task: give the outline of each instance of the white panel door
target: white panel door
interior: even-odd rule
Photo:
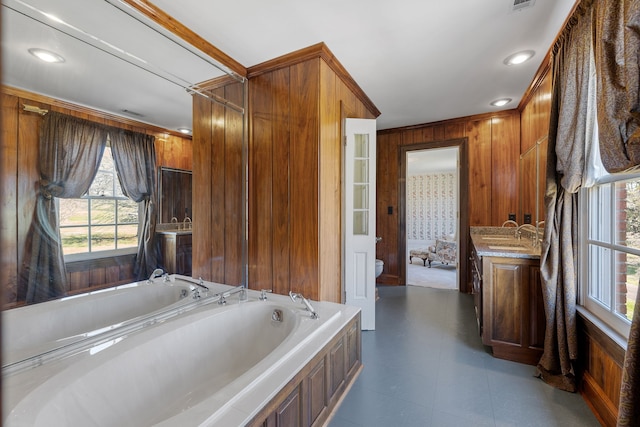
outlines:
[[[344,257],[344,287],[346,304],[360,307],[362,311],[361,316],[363,330],[375,330],[375,264],[376,188],[376,121],[372,119],[346,119],[345,130],[346,138],[344,176],[345,189],[344,212],[345,239]]]

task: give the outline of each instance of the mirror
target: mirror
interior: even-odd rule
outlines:
[[[2,0],[2,82],[4,99],[2,123],[14,126],[13,132],[7,130],[0,152],[2,163],[0,182],[20,189],[1,192],[3,226],[8,232],[2,235],[3,257],[0,274],[3,308],[19,307],[25,300],[17,283],[21,268],[37,195],[34,183],[38,181],[38,131],[42,118],[37,110],[29,111],[22,105],[31,103],[84,117],[86,109],[99,113],[90,119],[121,123],[123,128],[165,136],[156,139],[156,147],[163,144],[166,155],[158,160],[160,167],[170,156],[179,156],[181,148],[171,149],[175,139],[191,138],[178,132],[180,128],[192,129],[193,97],[202,97],[244,114],[244,105],[230,102],[220,97],[215,98],[198,88],[198,84],[220,78],[229,78],[244,84],[245,79],[147,17],[139,13],[129,5],[137,2],[126,0]],[[100,288],[97,277],[118,285],[131,282],[132,271],[131,262],[135,252],[126,256],[110,255],[70,262],[65,260],[69,281],[68,294],[72,295]],[[161,168],[158,184],[162,192],[160,222],[169,222],[174,215],[182,222],[186,213],[192,215],[191,192],[193,174],[187,170]],[[64,63],[47,64],[36,59],[28,51],[32,48],[41,48],[64,56]],[[243,235],[239,233],[237,242],[244,242]],[[39,356],[25,353],[24,358]],[[9,108],[8,97],[13,103]],[[23,144],[26,137],[30,144]]]
[[[520,156],[520,212],[517,219],[518,224],[530,223],[534,225],[545,219],[545,211],[544,198],[546,179],[546,166],[547,136],[541,138],[531,147]]]
[[[161,167],[159,173],[159,189],[158,193],[159,199],[159,223],[171,223],[173,219],[181,224],[187,217],[192,220],[192,171]]]
[[[2,192],[1,201],[6,208],[2,214],[4,228],[8,230],[2,243],[5,255],[0,274],[0,281],[3,285],[3,308],[19,307],[25,300],[17,284],[22,264],[37,193],[34,183],[38,181],[38,133],[42,118],[37,112],[38,107],[55,110],[100,122],[119,123],[124,128],[156,135],[156,147],[163,147],[164,156],[157,157],[158,166],[191,169],[191,154],[183,164],[166,160],[187,158],[181,150],[191,151],[191,144],[180,146],[174,140],[188,141],[191,137],[178,132],[180,128],[193,128],[193,98],[203,99],[245,114],[243,101],[230,102],[222,97],[200,89],[200,83],[226,79],[245,85],[245,78],[207,54],[225,59],[205,42],[176,25],[176,35],[132,7],[142,2],[131,0],[2,0],[2,76],[3,92],[13,104],[4,103],[3,123],[14,127],[12,132],[5,126],[6,135],[16,136],[0,148],[3,161],[0,171],[4,182],[20,190]],[[93,279],[115,277],[123,284],[134,273],[127,271],[129,260],[119,255],[102,256],[96,263],[96,259],[66,262],[71,294],[101,286]],[[46,64],[29,53],[30,48],[42,48],[64,57],[64,61],[57,64]],[[191,196],[181,190],[183,196],[172,215],[183,221],[185,208],[191,217]],[[23,109],[23,105],[34,103],[35,111]],[[242,233],[238,233],[238,242],[244,242]],[[183,40],[181,35],[193,42],[197,47]],[[164,183],[164,190],[174,184]],[[182,183],[176,187],[185,188],[186,184]],[[30,144],[23,144],[26,137]],[[183,170],[180,180],[185,179]]]

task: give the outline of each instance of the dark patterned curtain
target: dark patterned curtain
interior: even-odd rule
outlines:
[[[577,300],[577,269],[578,191],[583,185],[585,178],[585,161],[595,140],[595,67],[592,52],[592,10],[590,1],[583,1],[572,17],[567,27],[554,47],[553,56],[553,89],[548,149],[547,182],[545,197],[546,216],[541,258],[541,276],[546,318],[546,327],[543,354],[537,366],[538,376],[555,387],[572,392],[576,391],[573,363],[577,358],[576,308]]]
[[[110,132],[111,145],[116,171],[124,194],[136,202],[142,203],[142,212],[139,230],[139,244],[134,269],[134,273],[138,280],[146,279],[157,266],[158,259],[157,248],[155,244],[155,231],[157,219],[156,198],[156,158],[154,142],[154,136],[122,130]]]
[[[640,164],[640,107],[639,90],[640,70],[639,66],[640,56],[640,0],[599,0],[596,9],[596,46],[595,50],[598,80],[598,116],[600,149],[603,165],[609,173],[618,172],[633,168]]]
[[[102,158],[107,137],[106,128],[91,122],[55,112],[49,112],[45,117],[40,131],[39,154],[40,181],[35,210],[25,251],[25,259],[20,276],[21,288],[26,290],[26,303],[41,302],[64,295],[68,286],[59,230],[57,208],[54,198],[79,198],[88,190],[95,176]]]

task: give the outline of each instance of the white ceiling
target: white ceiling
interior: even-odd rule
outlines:
[[[574,0],[535,0],[533,6],[516,12],[512,10],[514,0],[459,0],[455,2],[439,0],[325,0],[321,1],[283,0],[205,1],[199,0],[151,0],[158,6],[243,65],[248,67],[319,42],[325,43],[382,113],[378,120],[378,130],[496,111],[489,103],[497,98],[508,97],[514,100],[501,109],[515,109],[574,4]],[[36,22],[4,7],[2,44],[4,83],[120,114],[126,109],[145,115],[141,120],[169,128],[184,126],[191,116],[190,98],[183,88],[165,81],[176,76],[190,83],[197,83],[203,72],[210,78],[220,73],[200,58],[188,58],[172,45],[133,31],[132,19],[115,17],[112,5],[105,0],[3,0],[3,6],[22,7],[23,1],[51,13],[123,49],[160,66],[163,80],[138,71],[125,73],[125,66],[110,65],[98,58],[105,53],[89,54],[86,44]],[[26,47],[48,47],[69,58],[54,71],[45,70],[26,54]],[[511,53],[529,49],[536,51],[533,60],[519,66],[505,66],[502,61]],[[62,82],[65,76],[73,79]]]

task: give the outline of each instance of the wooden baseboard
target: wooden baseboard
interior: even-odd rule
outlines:
[[[400,285],[400,281],[398,276],[394,275],[391,275],[383,273],[376,280],[376,284],[381,285],[391,285],[395,286]]]

